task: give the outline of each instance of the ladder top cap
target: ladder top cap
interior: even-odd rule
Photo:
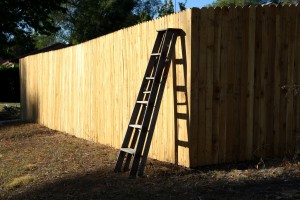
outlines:
[[[169,30],[176,31],[184,31],[182,29],[178,28],[167,28],[163,29],[160,29],[156,31],[159,32],[164,32]]]

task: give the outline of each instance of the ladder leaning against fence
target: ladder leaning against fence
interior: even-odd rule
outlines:
[[[124,171],[129,170],[129,165],[131,164],[130,176],[135,177],[138,171],[139,176],[143,175],[144,170],[151,142],[159,109],[168,73],[170,66],[170,62],[175,49],[175,44],[178,36],[183,36],[184,33],[181,29],[169,28],[168,29],[158,30],[157,36],[142,83],[138,95],[124,139],[119,154],[115,168],[115,172],[120,172],[126,155],[127,155],[124,167]],[[131,163],[131,158],[134,157],[132,164]]]

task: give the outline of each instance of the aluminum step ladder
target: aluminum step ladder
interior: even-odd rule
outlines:
[[[180,29],[168,28],[169,29],[158,30],[157,36],[142,83],[138,95],[123,142],[119,154],[115,168],[115,172],[121,172],[123,164],[126,156],[126,160],[124,164],[124,171],[128,171],[131,164],[130,176],[135,178],[138,171],[138,176],[142,176],[143,174],[148,155],[157,117],[163,94],[164,89],[170,66],[170,64],[175,48],[175,44],[178,36],[180,36],[185,33]],[[132,157],[134,158],[132,163]]]

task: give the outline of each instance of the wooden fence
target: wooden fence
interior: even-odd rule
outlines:
[[[266,7],[207,9],[192,9],[118,31],[96,39],[68,48],[30,56],[21,60],[21,89],[22,119],[35,121],[50,128],[66,132],[75,136],[119,148],[123,139],[142,79],[156,36],[156,30],[164,28],[182,28],[186,34],[185,42],[178,41],[160,110],[149,156],[161,160],[188,166],[195,166],[251,159],[255,156],[271,157],[276,156],[283,156],[294,151],[296,134],[300,132],[300,96],[294,95],[291,89],[282,89],[282,86],[300,85],[300,6],[289,6],[279,7],[272,6]],[[184,52],[180,53],[183,45]]]

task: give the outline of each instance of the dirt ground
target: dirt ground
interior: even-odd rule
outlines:
[[[0,199],[199,199],[300,199],[300,164],[297,159],[289,160],[264,160],[265,168],[261,165],[256,168],[258,161],[203,167],[196,169],[189,169],[151,159],[148,159],[144,177],[133,179],[128,178],[128,173],[113,173],[118,151],[109,147],[73,137],[36,124],[20,124],[0,125]]]

